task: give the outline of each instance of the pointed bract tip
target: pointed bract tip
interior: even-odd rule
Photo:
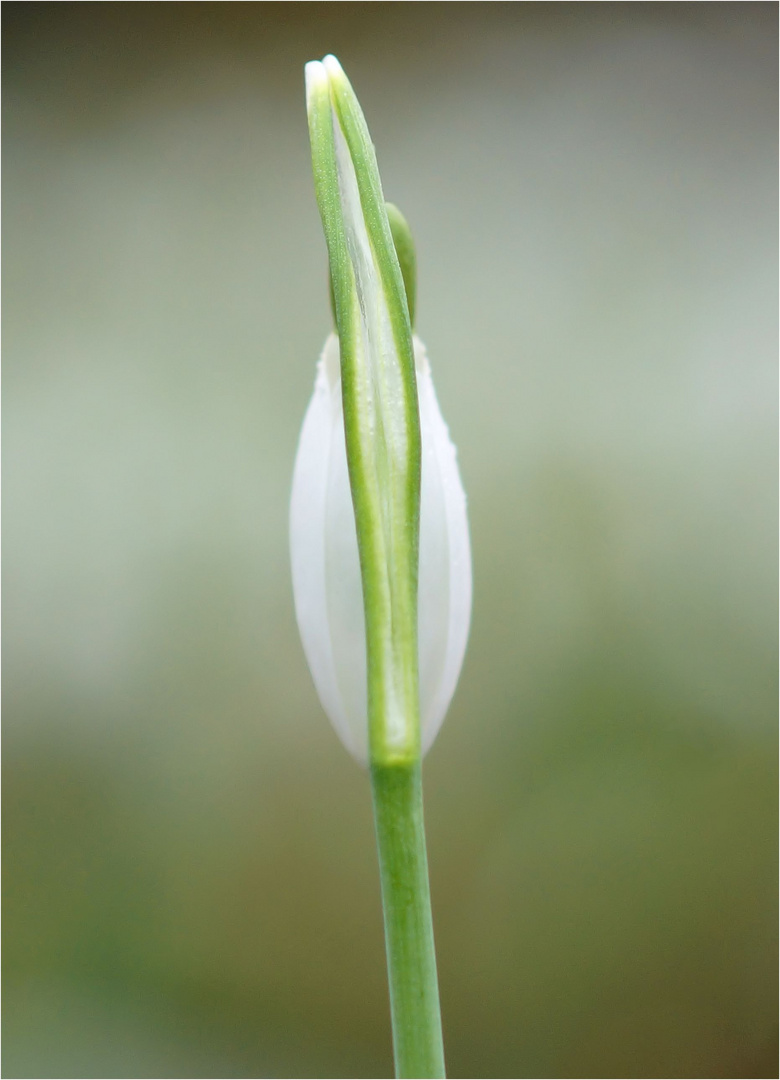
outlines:
[[[322,63],[327,72],[330,77],[344,77],[344,71],[338,59],[332,54],[328,54],[323,58]]]
[[[328,74],[322,62],[318,61],[313,61],[305,63],[305,80],[307,104],[309,104],[317,93],[321,93],[323,90],[327,92],[328,80]]]

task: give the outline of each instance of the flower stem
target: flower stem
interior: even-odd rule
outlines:
[[[441,1078],[445,1076],[443,1047],[423,816],[421,765],[417,762],[401,764],[372,764],[371,771],[373,800],[381,879],[396,1076],[408,1078]]]

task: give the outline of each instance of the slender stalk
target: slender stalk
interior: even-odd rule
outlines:
[[[383,905],[396,1076],[407,1078],[441,1078],[445,1076],[444,1058],[423,816],[421,769],[419,762],[400,765],[371,765],[371,777]]]
[[[384,915],[396,1073],[397,1077],[436,1078],[445,1074],[422,806],[417,614],[421,464],[421,433],[411,319],[414,309],[414,256],[411,235],[401,213],[386,204],[370,134],[355,94],[337,59],[330,55],[306,66],[307,104],[316,194],[328,247],[334,309],[339,339],[344,432],[364,601],[367,671],[367,731]]]

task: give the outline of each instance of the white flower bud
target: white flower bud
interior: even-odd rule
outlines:
[[[368,759],[368,734],[365,621],[354,512],[347,469],[340,373],[338,337],[329,336],[319,362],[314,393],[305,417],[295,463],[290,516],[291,561],[296,613],[304,650],[322,705],[347,749],[364,765]],[[418,593],[418,636],[421,739],[423,753],[430,747],[442,723],[459,677],[467,641],[471,611],[472,577],[466,501],[451,440],[437,402],[425,348],[415,336],[414,348],[421,433],[421,475]]]

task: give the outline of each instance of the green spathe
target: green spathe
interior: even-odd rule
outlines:
[[[384,200],[375,155],[360,106],[337,59],[330,57],[306,65],[307,99],[316,193],[327,241],[339,342],[346,450],[355,516],[363,591],[366,642],[369,745],[371,761],[378,764],[411,763],[420,757],[420,732],[417,647],[417,583],[420,483],[420,431],[411,325],[405,287]]]

